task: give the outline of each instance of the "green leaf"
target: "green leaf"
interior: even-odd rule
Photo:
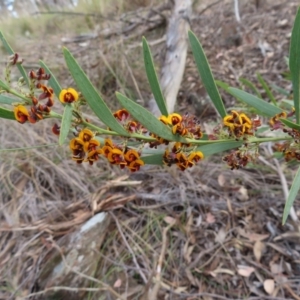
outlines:
[[[12,105],[13,103],[17,103],[18,101],[18,99],[10,97],[4,94],[0,94],[0,103],[3,104],[7,104]]]
[[[226,91],[230,86],[230,85],[224,82],[219,80],[215,80],[216,85],[220,87],[224,90]]]
[[[0,30],[0,38],[2,42],[4,47],[8,53],[8,54],[12,55],[15,54],[15,53],[5,38],[2,32]],[[22,64],[16,64],[17,67],[22,76],[26,82],[29,87],[29,79],[27,73],[23,67]]]
[[[189,31],[188,35],[192,50],[194,58],[196,62],[197,67],[204,86],[214,105],[216,109],[223,119],[227,114],[222,100],[218,90],[215,82],[209,65],[206,56],[200,43],[196,37],[193,32]]]
[[[205,157],[222,152],[232,149],[238,148],[243,145],[243,141],[228,141],[223,143],[209,144],[197,147],[197,150],[203,152],[204,156]]]
[[[242,101],[243,102],[256,109],[262,114],[268,116],[268,117],[272,117],[278,114],[283,111],[281,109],[265,101],[244,91],[234,88],[229,88],[228,91],[231,94]]]
[[[146,109],[136,103],[125,96],[117,92],[116,94],[117,98],[122,106],[129,111],[133,118],[139,122],[147,129],[151,132],[169,141],[177,141],[186,142],[185,139],[177,135],[173,135],[170,128],[169,128],[160,121]]]
[[[280,121],[290,128],[296,129],[296,130],[300,131],[300,125],[292,122],[286,119],[280,118]]]
[[[256,73],[257,77],[257,78],[260,83],[265,91],[268,97],[272,103],[276,106],[277,106],[277,102],[275,98],[268,85],[261,75],[258,72],[257,75]]]
[[[48,82],[51,87],[52,87],[57,98],[59,98],[59,95],[62,89],[55,76],[54,75],[45,63],[41,60],[40,59],[39,63],[41,67],[45,69],[46,73],[50,74],[51,76],[49,81]]]
[[[147,77],[155,100],[162,115],[168,116],[168,113],[164,97],[163,96],[159,83],[155,69],[152,57],[149,46],[145,38],[143,36],[143,45],[144,61]]]
[[[73,78],[82,94],[89,105],[93,111],[102,122],[106,125],[112,130],[124,136],[129,136],[128,132],[119,124],[103,100],[99,94],[77,62],[68,49],[64,48],[63,51],[66,63]]]
[[[14,112],[1,107],[0,108],[0,118],[8,119],[12,120],[16,120],[14,114]]]
[[[68,134],[70,129],[72,119],[73,107],[71,104],[66,104],[64,108],[64,111],[61,124],[59,139],[59,145],[63,145]]]
[[[289,192],[288,198],[286,202],[283,214],[282,224],[285,224],[291,208],[298,193],[300,188],[300,166],[296,174]]]
[[[286,105],[287,106],[289,107],[287,108],[291,110],[294,106],[294,101],[292,100],[286,99],[284,99],[280,102]]]
[[[300,55],[299,57],[300,49],[300,8],[298,8],[297,14],[295,19],[294,24],[292,31],[290,46],[289,65],[289,66],[291,73],[293,87],[294,97],[294,105],[295,109],[296,121],[299,125],[300,123],[300,69]]]
[[[241,78],[243,77],[239,78],[239,81],[245,86],[249,88],[256,94],[258,98],[262,98],[262,97],[259,91],[252,82],[248,80],[245,78]]]
[[[290,96],[290,92],[280,87],[275,84],[271,84],[271,86],[274,90],[283,95],[287,97],[288,97]]]
[[[6,91],[10,90],[9,89],[9,88],[1,79],[0,82],[0,87]]]
[[[156,165],[163,165],[163,154],[153,154],[155,155],[150,155],[142,157],[141,158],[144,162],[145,164]]]

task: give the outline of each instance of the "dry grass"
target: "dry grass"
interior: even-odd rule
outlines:
[[[109,222],[106,233],[101,234],[93,259],[95,267],[91,273],[72,271],[73,276],[80,284],[72,285],[62,281],[58,286],[47,286],[48,295],[56,289],[56,299],[65,299],[67,294],[73,299],[294,299],[299,299],[300,262],[299,225],[289,221],[284,227],[280,223],[284,204],[281,184],[277,173],[268,166],[261,163],[249,168],[232,172],[220,163],[221,157],[210,158],[201,165],[183,173],[171,168],[149,167],[135,174],[130,174],[108,165],[104,160],[91,168],[84,165],[78,166],[69,159],[68,147],[58,147],[56,137],[51,134],[51,121],[39,122],[37,126],[23,125],[2,120],[0,132],[1,151],[0,162],[0,299],[34,299],[31,293],[40,299],[47,299],[44,281],[49,271],[44,268],[54,258],[67,259],[69,239],[73,231],[99,211],[108,210]],[[148,100],[150,95],[142,64],[139,30],[126,35],[113,36],[110,40],[104,38],[88,39],[79,45],[74,43],[67,44],[111,107],[115,107],[114,92],[120,90],[135,99]],[[37,59],[42,58],[50,67],[65,86],[73,85],[63,61],[61,50],[62,42],[60,38],[73,36],[72,21],[64,17],[64,23],[57,22],[56,16],[43,16],[42,27],[29,38],[20,37],[13,43],[17,50],[25,59],[25,65],[28,69],[37,67]],[[230,80],[236,86],[234,74],[229,74],[234,62],[242,56],[236,48],[214,44],[219,20],[226,19],[226,12],[230,15],[230,6],[221,3],[212,11],[207,10],[200,22],[195,14],[203,9],[196,5],[192,27],[202,39],[218,78]],[[186,107],[192,95],[201,96],[201,89],[193,63],[188,61],[186,78],[183,84],[179,107]],[[101,11],[114,16],[113,20],[101,19],[91,26],[86,23],[75,35],[89,28],[112,26],[125,11],[148,4],[148,1],[134,1],[135,7],[128,7],[127,1],[117,1],[121,4],[112,8],[102,7]],[[292,17],[297,1],[286,1],[285,9],[270,9],[269,22],[264,23],[264,35],[268,35],[274,18]],[[266,66],[270,77],[277,78],[278,86],[282,83],[275,73],[275,65],[279,74],[284,67],[274,62],[284,57],[288,41],[284,40],[281,50],[275,51],[275,56]],[[157,62],[164,45],[159,41],[165,29],[161,23],[154,31],[144,31],[150,41],[159,43],[152,48]],[[235,72],[249,78],[264,58],[256,59],[254,69],[247,60],[242,65],[234,64]],[[267,7],[255,14],[252,6],[247,4],[244,13],[248,20],[258,22],[268,13]],[[274,279],[276,287],[271,296],[266,293],[263,286],[266,279]],[[289,184],[292,180],[295,168],[291,166],[284,172]],[[259,56],[256,47],[247,52],[248,57]],[[221,69],[216,54],[222,52],[224,65]],[[288,26],[277,33],[283,36],[290,31],[291,21]],[[55,23],[54,36],[47,29],[47,24]],[[208,109],[203,119],[208,121],[212,112]],[[299,215],[300,203],[298,198],[295,207]],[[23,32],[14,24],[16,35]],[[47,39],[41,40],[41,33],[47,34]],[[226,98],[227,104],[232,105],[232,99]],[[88,12],[97,9],[93,7],[83,11]],[[193,101],[188,109],[195,109]]]

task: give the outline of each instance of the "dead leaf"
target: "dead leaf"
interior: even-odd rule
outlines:
[[[243,186],[241,186],[239,190],[236,193],[237,199],[241,201],[247,201],[249,198],[248,194],[248,190]]]
[[[225,239],[227,234],[225,228],[222,227],[222,229],[221,227],[215,238],[215,241],[221,244],[223,243]]]
[[[213,216],[210,212],[206,214],[206,222],[209,224],[214,224],[216,220],[214,216],[214,214]]]
[[[263,286],[264,284],[264,290],[270,295],[272,295],[273,291],[274,293],[275,283],[273,279],[267,279],[266,281],[265,279]]]
[[[238,233],[242,236],[248,239],[252,242],[261,241],[269,237],[269,234],[260,234],[248,232],[246,232],[243,228],[239,227],[238,229]]]
[[[241,265],[236,266],[238,267],[238,274],[244,277],[248,277],[256,270],[253,267]]]
[[[185,245],[184,250],[184,258],[188,264],[191,262],[191,255],[194,249],[195,245],[189,246],[187,245],[189,244],[188,241]]]
[[[258,240],[259,241],[256,241],[254,245],[253,250],[254,255],[257,262],[260,262],[260,260],[265,249],[265,244],[262,242]]]
[[[226,183],[226,179],[224,175],[223,174],[219,174],[218,179],[218,183],[220,187],[224,187],[225,183]]]
[[[270,265],[270,269],[272,273],[276,275],[279,274],[283,273],[283,268],[282,264],[273,263],[271,264]]]
[[[115,288],[120,288],[122,284],[122,280],[120,278],[116,280],[113,286]]]
[[[164,219],[165,222],[170,225],[174,225],[175,224],[177,220],[174,218],[169,216],[165,216]]]

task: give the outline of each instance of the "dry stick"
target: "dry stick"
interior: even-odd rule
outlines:
[[[159,257],[158,263],[156,271],[155,284],[152,291],[149,295],[149,300],[155,300],[157,299],[157,295],[159,291],[161,284],[161,272],[167,246],[167,234],[170,229],[175,223],[174,223],[172,224],[171,224],[163,230],[162,244],[162,248],[161,253]]]
[[[242,22],[241,21],[241,20],[239,12],[238,0],[234,0],[234,6],[235,16],[238,23]]]
[[[181,83],[185,67],[188,46],[187,33],[190,27],[189,24],[192,8],[192,0],[175,0],[175,3],[174,7],[167,31],[166,38],[166,54],[163,66],[161,72],[161,78],[160,80],[162,91],[165,97],[167,109],[169,113],[173,113],[178,93]],[[152,113],[157,116],[161,114],[153,98],[149,102]]]
[[[120,224],[118,220],[114,215],[112,211],[110,214],[115,221],[116,224],[119,232],[125,244],[132,256],[133,260],[134,263],[139,272],[139,273],[145,284],[147,284],[147,280],[148,281],[146,277],[142,271],[138,263],[135,255],[132,249],[128,243],[125,236],[124,235],[121,228]]]

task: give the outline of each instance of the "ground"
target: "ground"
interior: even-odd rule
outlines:
[[[221,155],[211,156],[189,171],[181,172],[174,168],[148,167],[132,174],[114,167],[103,161],[93,166],[77,165],[71,160],[68,147],[57,147],[57,137],[51,134],[52,121],[39,122],[36,127],[1,120],[1,135],[0,266],[0,299],[76,299],[300,299],[300,222],[289,219],[284,226],[281,222],[285,198],[284,189],[290,186],[297,168],[296,164],[287,164],[281,159],[274,158],[271,147],[262,147],[260,159],[245,168],[232,171],[223,163]],[[80,22],[88,25],[82,31],[104,34],[90,35],[72,31],[72,27],[60,27],[59,16],[49,18],[37,33],[33,29],[35,23],[25,23],[24,28],[29,31],[29,37],[11,37],[14,48],[25,60],[24,65],[28,70],[37,68],[39,58],[46,62],[64,86],[74,85],[61,55],[62,45],[69,48],[113,109],[116,105],[114,91],[121,91],[146,104],[151,94],[142,65],[141,36],[145,35],[149,42],[157,65],[163,62],[165,19],[170,14],[167,9],[158,13],[151,29],[147,20],[131,31],[120,33],[121,28],[125,28],[127,18],[138,22],[150,11],[148,6],[138,8],[137,0],[133,11],[109,11],[105,17],[98,18],[83,16]],[[241,24],[235,21],[232,1],[195,1],[191,27],[202,43],[215,77],[233,86],[241,87],[240,77],[253,81],[267,101],[268,100],[255,74],[260,73],[267,82],[291,91],[291,83],[283,77],[288,70],[286,59],[288,55],[291,29],[299,1],[286,0],[282,1],[240,1]],[[210,128],[217,118],[200,81],[190,52],[178,101],[178,110],[194,112],[200,119],[203,127]],[[74,235],[85,222],[103,210],[107,212],[105,225],[75,242],[85,245],[82,266],[68,272],[57,281],[50,276],[60,260],[69,263],[74,246]],[[222,93],[227,110],[241,106],[230,96]],[[300,201],[298,197],[294,205],[296,214],[300,219]],[[283,96],[275,91],[276,98],[280,100]],[[97,120],[88,112],[90,120]]]

